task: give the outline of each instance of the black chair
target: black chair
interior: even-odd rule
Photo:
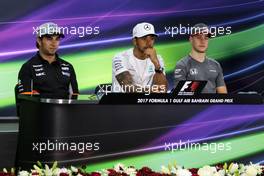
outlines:
[[[14,89],[15,97],[16,109],[16,113],[19,118],[20,112],[19,114],[20,103],[18,99],[18,93],[19,95],[18,86],[20,85],[16,84]]]

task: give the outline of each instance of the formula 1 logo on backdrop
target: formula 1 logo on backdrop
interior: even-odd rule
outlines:
[[[198,81],[186,81],[180,90],[178,94],[179,95],[194,95],[200,84],[200,82]]]

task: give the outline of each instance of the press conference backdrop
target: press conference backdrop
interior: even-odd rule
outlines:
[[[158,53],[165,59],[166,73],[171,89],[173,85],[173,72],[176,62],[189,53],[190,47],[187,35],[171,33],[179,31],[180,27],[190,27],[197,23],[203,22],[213,27],[221,27],[225,29],[225,35],[218,35],[209,41],[208,56],[214,58],[221,63],[229,92],[233,93],[253,91],[263,94],[264,76],[264,0],[236,0],[232,1],[224,0],[206,0],[202,1],[190,0],[179,0],[171,1],[157,0],[153,1],[149,0],[140,1],[124,0],[101,1],[95,0],[84,1],[80,0],[56,0],[58,1],[46,0],[35,1],[31,0],[24,1],[8,0],[10,1],[0,1],[0,116],[15,116],[14,86],[17,82],[17,73],[24,62],[34,55],[36,51],[35,43],[36,37],[34,33],[36,27],[45,22],[54,22],[68,29],[68,34],[61,42],[59,53],[64,59],[72,63],[75,69],[81,93],[93,92],[96,85],[111,82],[111,61],[115,54],[128,48],[132,47],[131,38],[132,29],[135,24],[145,21],[153,24],[159,36],[155,45]],[[158,139],[154,139],[153,143],[145,145],[154,146],[161,143],[160,139],[167,140],[174,139],[178,136],[184,136],[189,139],[211,140],[225,143],[232,142],[235,152],[213,154],[209,156],[190,151],[179,152],[177,156],[180,161],[190,167],[240,158],[240,160],[262,162],[263,158],[263,146],[259,145],[263,142],[263,120],[264,114],[263,105],[251,106],[227,106],[213,106],[193,116],[186,124],[196,124],[188,128],[183,124],[170,133],[164,134]],[[171,154],[153,153],[154,154],[123,159],[122,162],[136,165],[146,165],[147,160],[149,165],[159,169],[161,162],[168,162],[178,158],[173,158]],[[111,166],[115,161],[108,163],[103,163],[89,168],[96,169]],[[219,122],[223,123],[221,128],[215,128]],[[241,131],[231,131],[240,127]],[[213,117],[214,121],[206,122]]]

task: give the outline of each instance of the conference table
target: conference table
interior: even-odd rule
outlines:
[[[18,144],[16,158],[16,165],[26,169],[31,168],[38,161],[48,164],[52,164],[56,160],[60,166],[80,165],[105,161],[128,156],[132,156],[155,151],[161,149],[153,147],[153,141],[163,134],[175,128],[176,126],[185,122],[212,106],[240,106],[261,105],[264,99],[258,95],[212,95],[186,96],[176,96],[168,94],[110,94],[100,97],[92,94],[88,95],[71,96],[64,98],[53,99],[38,96],[22,95],[18,95],[19,103],[19,131]],[[157,143],[161,145],[165,142],[161,141]],[[149,150],[145,150],[147,146]]]

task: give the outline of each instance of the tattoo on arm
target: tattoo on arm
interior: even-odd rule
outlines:
[[[120,85],[133,85],[133,80],[131,74],[127,71],[121,73],[117,75],[116,74],[116,79],[117,79]]]
[[[136,92],[136,88],[139,86],[134,85],[134,83],[133,79],[131,75],[128,71],[126,71],[121,73],[117,75],[116,74],[116,78],[124,91],[127,92]]]

